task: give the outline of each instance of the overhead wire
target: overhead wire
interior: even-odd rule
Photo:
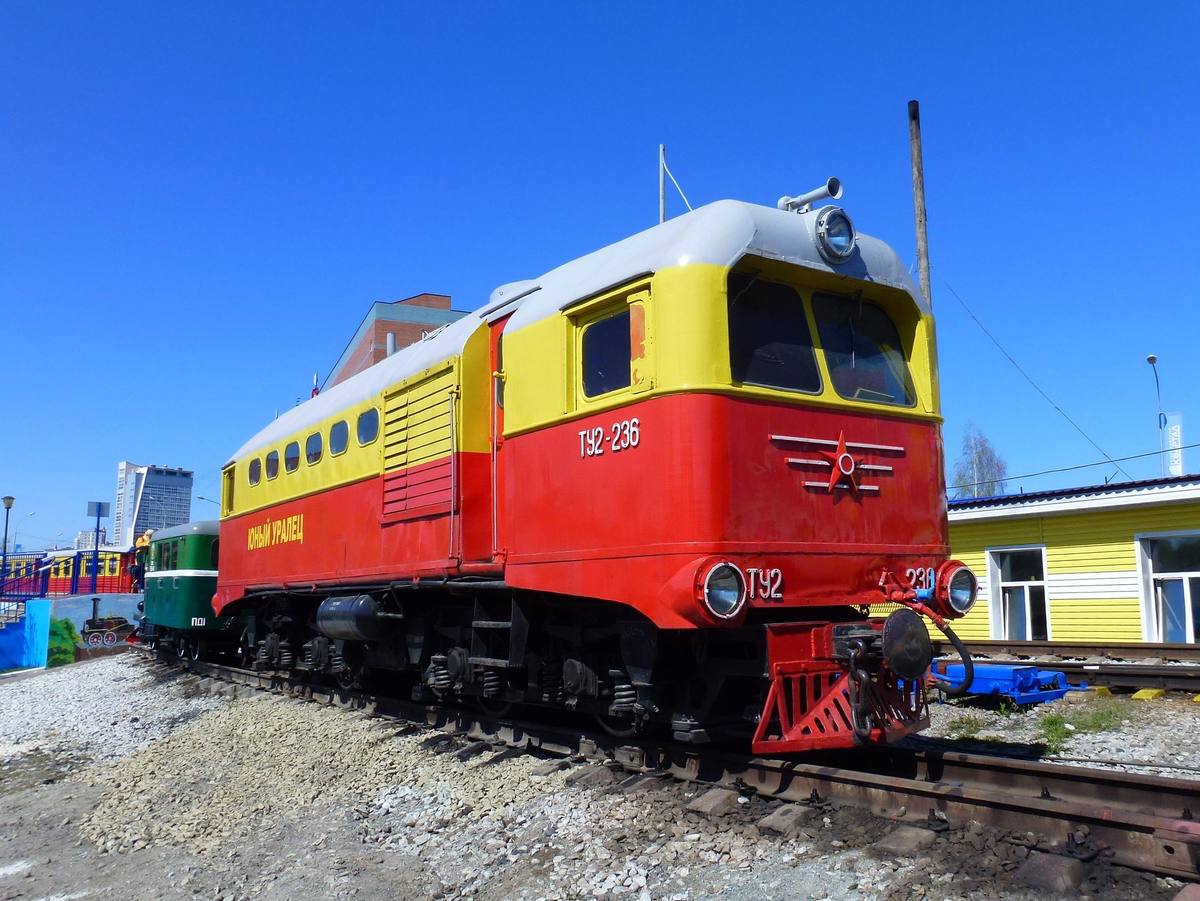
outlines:
[[[1010,481],[1079,470],[1123,462],[1131,460],[1162,455],[1168,451],[1163,450],[1143,453],[1089,463],[1045,470],[1036,472],[1013,476],[1006,475],[1000,478],[984,480],[956,485],[948,486],[948,490],[954,490],[973,487],[1003,481]],[[1194,443],[1169,450],[1183,450],[1200,447],[1200,443]]]
[[[1076,423],[1062,409],[1031,377],[1016,361],[984,325],[958,294],[936,267],[931,264],[930,268],[937,273],[939,278],[976,324],[1008,360],[1039,394],[1099,452],[1104,456],[1106,461],[1115,465],[1130,481],[1134,481],[1133,477],[1106,452]]]

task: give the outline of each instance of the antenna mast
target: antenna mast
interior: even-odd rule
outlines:
[[[666,213],[666,174],[665,151],[665,144],[659,144],[659,224],[665,223]]]

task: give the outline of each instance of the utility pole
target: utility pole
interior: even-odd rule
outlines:
[[[908,111],[912,165],[917,260],[918,264],[919,287],[927,303],[931,306],[930,272],[928,255],[927,222],[923,168],[923,159],[918,100],[913,100],[908,103]]]

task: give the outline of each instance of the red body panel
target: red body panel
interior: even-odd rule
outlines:
[[[449,497],[436,506],[424,502],[404,519],[383,515],[386,482],[383,475],[226,520],[221,524],[222,554],[219,582],[213,610],[217,613],[251,589],[298,587],[316,585],[390,582],[394,579],[457,573],[464,560],[451,554],[451,526],[455,530],[454,549],[484,555],[490,553],[490,458],[488,454],[455,454],[460,498],[454,517],[449,516]],[[415,482],[425,469],[435,473],[446,468],[446,461],[435,461],[409,470]],[[480,556],[474,562],[489,562],[490,557]]]
[[[703,394],[666,396],[508,440],[508,478],[522,489],[509,495],[507,581],[513,586],[622,601],[636,607],[664,628],[712,624],[694,599],[698,563],[710,557],[728,559],[745,569],[781,570],[780,598],[752,598],[748,606],[788,606],[879,602],[878,578],[885,565],[897,570],[935,566],[948,554],[940,440],[936,424],[847,411],[797,407]],[[830,490],[831,466],[821,465],[823,442],[837,444],[840,438],[850,446],[855,487],[846,475]],[[638,419],[639,444],[614,453],[609,445],[615,423]],[[602,428],[606,443],[602,454],[589,456],[579,432]],[[774,439],[770,436],[810,439],[810,443]],[[854,445],[871,445],[892,450],[859,450]],[[862,470],[863,464],[891,469]]]
[[[798,407],[704,394],[664,396],[506,440],[500,455],[501,531],[506,543],[492,559],[492,464],[490,453],[456,454],[460,501],[451,517],[449,503],[426,503],[403,518],[384,514],[385,483],[383,475],[222,522],[222,568],[215,611],[255,588],[377,582],[460,572],[463,564],[507,564],[503,574],[510,586],[625,602],[665,629],[712,625],[696,599],[696,577],[709,560],[728,559],[744,569],[779,570],[779,584],[763,583],[749,607],[879,603],[880,571],[936,566],[948,554],[939,436],[935,424],[848,411]],[[844,442],[855,465],[829,489],[833,467],[819,462],[837,451]],[[637,419],[637,444],[613,451],[613,425]],[[426,468],[447,484],[445,460],[410,470],[407,479],[419,483]],[[602,429],[604,452],[590,455],[580,431]]]

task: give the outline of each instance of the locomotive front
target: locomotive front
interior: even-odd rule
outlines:
[[[667,716],[676,739],[707,742],[753,725],[755,752],[780,753],[892,741],[928,725],[924,677],[933,653],[924,615],[955,639],[946,622],[968,612],[978,589],[971,570],[949,558],[934,328],[931,311],[891,247],[857,232],[841,208],[778,210],[722,201],[668,242],[650,276],[546,315],[557,294],[580,293],[547,277],[548,297],[516,312],[505,337],[513,363],[506,367],[510,478],[526,474],[521,495],[509,499],[508,584],[604,598],[632,606],[654,623],[652,628],[624,627],[620,653],[625,672],[642,672],[637,709]],[[549,370],[547,349],[565,318],[569,334],[565,379]],[[552,425],[564,406],[572,415],[569,424]]]

